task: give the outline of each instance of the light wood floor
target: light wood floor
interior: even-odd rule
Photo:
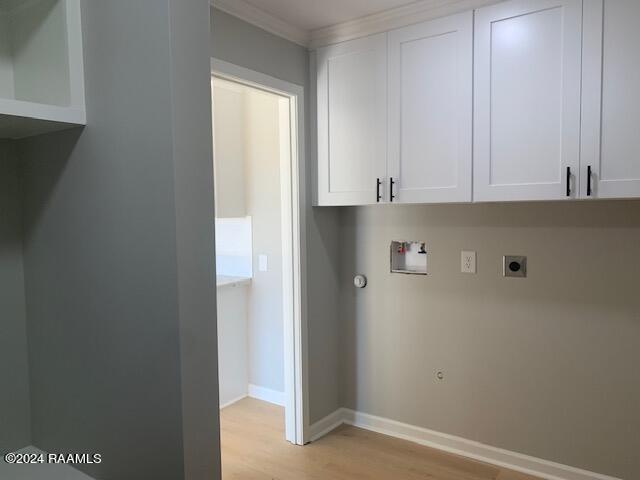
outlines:
[[[393,480],[538,480],[533,477],[435,450],[430,448],[349,426],[340,427],[321,439],[303,447],[291,445],[284,438],[284,410],[280,407],[254,399],[246,398],[226,408],[221,411],[221,425],[223,480],[345,480],[350,479]]]

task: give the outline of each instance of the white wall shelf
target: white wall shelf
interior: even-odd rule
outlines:
[[[0,138],[17,139],[86,124],[80,0],[0,0]]]

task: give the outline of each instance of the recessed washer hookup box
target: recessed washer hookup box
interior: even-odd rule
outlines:
[[[428,254],[426,246],[426,242],[418,241],[392,241],[390,247],[390,269],[391,273],[397,273],[423,275],[428,275]]]

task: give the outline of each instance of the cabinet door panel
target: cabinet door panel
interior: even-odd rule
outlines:
[[[582,4],[581,0],[513,0],[476,11],[475,72],[474,201],[538,200],[570,198],[577,196],[576,179],[579,163],[580,140],[581,36]],[[571,168],[570,196],[567,196],[567,167]]]
[[[583,131],[581,177],[584,179],[581,186],[582,197],[588,197],[588,166],[592,170],[590,196],[596,198],[640,197],[640,138],[638,124],[638,113],[640,109],[640,56],[638,52],[640,37],[637,21],[640,16],[640,3],[636,0],[585,0],[584,9],[583,112]]]
[[[317,54],[318,96],[318,204],[323,205],[358,205],[376,203],[376,179],[386,176],[386,99],[387,89],[386,34],[381,34],[320,49]]]
[[[394,203],[462,202],[471,200],[472,92],[472,48],[473,13],[465,13],[400,29],[389,33],[389,175],[394,181]]]

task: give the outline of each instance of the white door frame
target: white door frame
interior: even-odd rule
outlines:
[[[282,226],[284,355],[285,381],[285,421],[286,439],[290,442],[302,446],[308,438],[309,425],[308,404],[308,381],[306,305],[304,300],[306,264],[305,239],[306,226],[305,215],[306,195],[304,118],[304,91],[303,87],[242,67],[220,60],[211,58],[211,75],[270,92],[289,100],[291,154],[290,158],[281,157],[281,192]]]

